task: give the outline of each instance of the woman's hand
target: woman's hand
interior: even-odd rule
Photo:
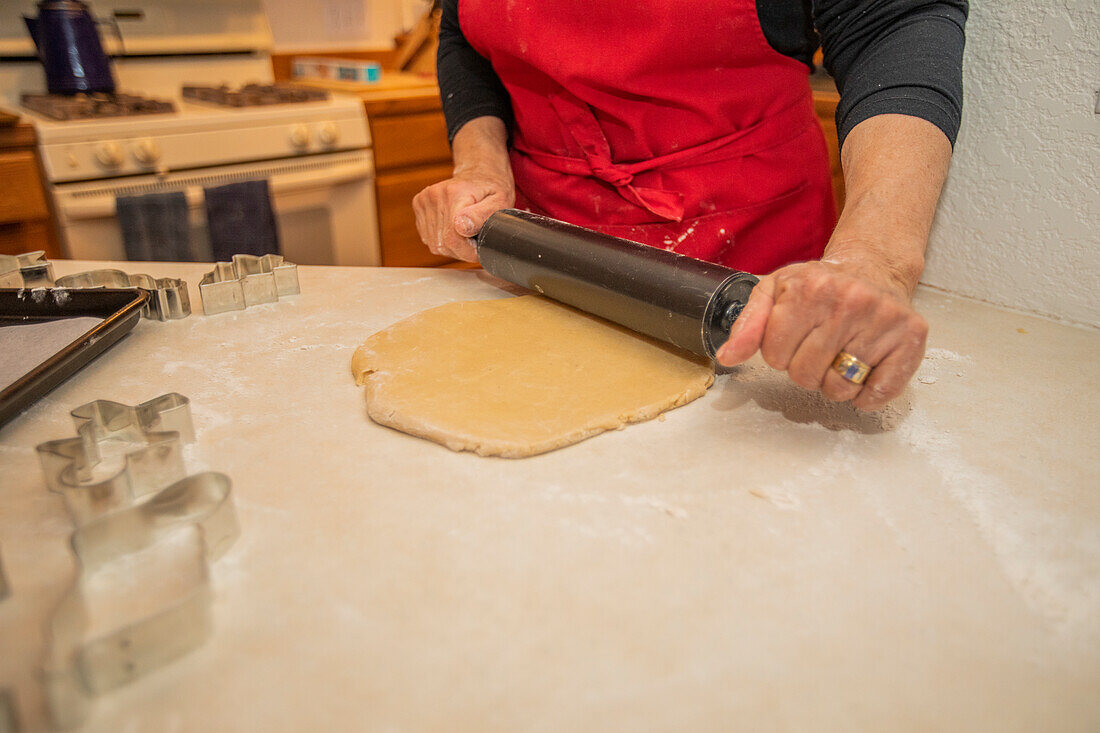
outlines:
[[[761,279],[717,356],[719,363],[730,366],[744,362],[759,350],[769,366],[786,371],[793,381],[837,401],[851,400],[856,407],[874,411],[899,395],[918,368],[924,351],[929,326],[909,305],[921,272],[931,223],[951,155],[950,141],[934,124],[918,118],[889,114],[872,117],[856,125],[847,136],[842,153],[847,193],[846,205],[821,261],[786,266]],[[873,367],[863,385],[852,384],[830,367],[841,350]]]
[[[515,200],[515,189],[507,149],[507,132],[502,121],[494,117],[480,117],[465,123],[453,139],[455,166],[453,177],[424,189],[413,198],[417,229],[421,239],[433,253],[468,261],[477,261],[476,250],[472,240],[488,217],[497,210],[511,207]]]
[[[806,388],[820,391],[834,402],[852,400],[855,407],[875,411],[900,394],[921,363],[929,326],[910,306],[908,290],[887,273],[867,261],[838,259],[792,264],[760,279],[745,309],[735,323],[728,341],[717,353],[719,363],[730,366],[742,363],[759,351],[769,366],[786,371],[793,381]],[[845,351],[873,367],[863,386],[849,382],[830,366],[839,352]]]

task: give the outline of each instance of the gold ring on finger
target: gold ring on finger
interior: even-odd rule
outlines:
[[[872,367],[846,351],[840,351],[832,363],[832,368],[846,380],[854,384],[861,385],[870,374]]]

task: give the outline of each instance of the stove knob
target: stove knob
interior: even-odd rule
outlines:
[[[99,145],[96,150],[96,158],[101,165],[105,168],[112,169],[121,166],[124,161],[124,152],[122,148],[118,143],[112,142],[104,142]]]
[[[335,145],[339,138],[339,131],[336,125],[332,122],[324,122],[319,126],[318,133],[318,138],[324,145],[329,146]]]
[[[135,159],[140,163],[147,166],[151,166],[158,162],[161,156],[161,152],[159,147],[155,141],[151,139],[142,139],[135,144],[132,152]]]
[[[291,129],[289,139],[293,146],[300,149],[308,147],[310,140],[310,132],[307,126],[303,124],[296,124]]]

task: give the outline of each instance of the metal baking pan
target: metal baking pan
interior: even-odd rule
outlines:
[[[0,428],[126,335],[138,322],[149,295],[141,289],[103,289],[0,289],[0,326],[61,320],[78,317],[103,318],[0,392]]]

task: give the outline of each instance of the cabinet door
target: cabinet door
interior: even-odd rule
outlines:
[[[44,249],[49,257],[55,259],[60,257],[61,253],[50,217],[38,170],[37,162],[33,150],[19,150],[0,153],[0,236],[0,254],[16,254]]]
[[[449,258],[434,255],[420,240],[416,228],[412,205],[412,198],[426,186],[450,178],[453,166],[446,164],[394,172],[379,173],[376,179],[382,266],[403,267],[420,267],[435,266],[451,262]]]
[[[434,111],[394,116],[381,116],[370,119],[375,153],[375,163],[378,170],[382,171],[405,166],[443,163],[451,160],[451,152],[447,137],[446,124],[442,113]]]
[[[38,173],[34,153],[27,151],[0,153],[0,181],[5,181],[0,193],[0,223],[9,223],[47,219],[48,212]]]
[[[13,255],[41,250],[45,251],[48,259],[58,259],[62,257],[61,249],[56,242],[51,225],[46,221],[0,223],[0,254]]]
[[[819,123],[823,131],[829,152],[833,190],[838,215],[844,206],[846,193],[838,143],[838,134],[835,119],[836,108],[840,97],[834,93],[814,92],[815,109]]]

